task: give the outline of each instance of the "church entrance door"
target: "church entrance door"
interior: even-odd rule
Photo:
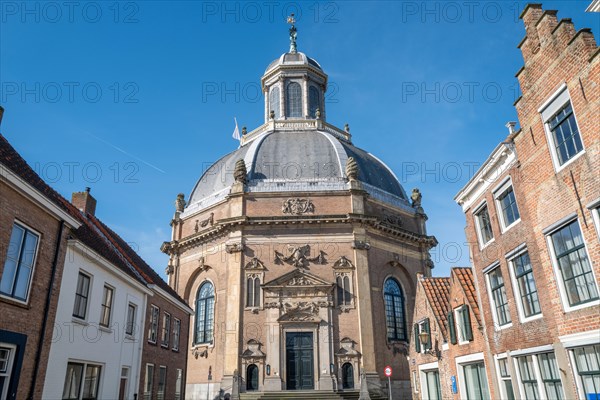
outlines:
[[[288,332],[286,335],[286,386],[287,390],[309,390],[314,389],[314,382],[313,347],[313,332]]]

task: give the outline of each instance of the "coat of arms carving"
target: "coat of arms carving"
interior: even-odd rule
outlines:
[[[310,199],[291,198],[284,201],[282,207],[282,212],[285,214],[300,215],[308,213],[314,213],[315,209],[314,205]]]
[[[288,246],[288,250],[290,253],[290,255],[286,257],[280,251],[275,250],[275,258],[274,262],[277,264],[283,264],[284,262],[290,265],[292,265],[298,268],[307,268],[310,262],[313,262],[319,264],[323,264],[326,262],[325,257],[325,252],[321,250],[316,257],[309,257],[310,251],[310,247],[307,243],[307,245],[296,247]]]

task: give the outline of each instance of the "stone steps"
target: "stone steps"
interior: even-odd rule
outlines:
[[[240,393],[240,400],[286,400],[291,399],[314,400],[358,400],[359,396],[359,390],[349,390],[341,392],[321,391],[292,391],[270,392],[252,392]],[[383,400],[388,399],[385,397],[377,397],[371,396],[371,400]]]

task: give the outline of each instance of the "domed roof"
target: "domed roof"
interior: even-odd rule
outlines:
[[[265,72],[265,74],[276,67],[281,65],[292,66],[299,66],[308,65],[312,66],[320,71],[323,71],[319,63],[315,60],[307,56],[303,52],[288,53],[281,54],[281,56],[270,63]]]
[[[316,191],[348,190],[349,186],[345,174],[345,168],[348,157],[353,157],[358,165],[358,179],[369,193],[383,200],[394,199],[394,203],[398,202],[408,204],[406,193],[392,171],[381,161],[371,154],[326,132],[315,130],[311,131],[268,131],[218,160],[204,173],[195,186],[189,198],[188,209],[204,208],[226,197],[234,180],[233,172],[237,160],[244,159],[248,173],[247,192]]]

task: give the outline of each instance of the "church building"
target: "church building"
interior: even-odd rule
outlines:
[[[264,96],[264,124],[251,131],[243,129],[239,148],[221,158],[199,178],[187,200],[183,194],[177,196],[171,240],[164,243],[161,250],[170,256],[167,271],[169,284],[195,310],[190,322],[186,396],[191,399],[238,398],[258,398],[288,391],[316,392],[310,398],[359,398],[387,398],[390,388],[394,398],[410,398],[409,342],[418,273],[431,277],[432,262],[428,252],[438,241],[426,233],[426,217],[418,188],[407,194],[393,171],[373,154],[354,146],[348,125],[341,129],[328,123],[325,98],[328,76],[317,61],[296,50],[296,29],[291,18],[290,50],[270,63],[261,79]],[[386,366],[392,367],[391,388],[383,371]]]

